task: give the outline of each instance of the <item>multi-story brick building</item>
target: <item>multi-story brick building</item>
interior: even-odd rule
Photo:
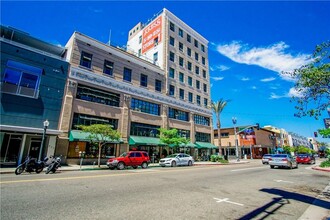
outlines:
[[[46,155],[53,155],[55,150],[57,136],[60,132],[58,128],[65,85],[69,65],[64,58],[66,52],[65,48],[56,46],[37,39],[22,31],[9,27],[1,26],[1,35],[0,39],[1,55],[1,121],[0,125],[1,131],[0,135],[1,153],[0,161],[1,165],[15,165],[21,162],[27,155],[37,158]],[[45,138],[43,139],[44,126],[43,123],[47,119],[49,123]],[[40,155],[41,144],[43,149]]]

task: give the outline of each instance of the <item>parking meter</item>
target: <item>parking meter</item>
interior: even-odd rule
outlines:
[[[80,169],[81,171],[81,167],[82,165],[83,159],[85,156],[85,151],[79,151],[80,163]]]

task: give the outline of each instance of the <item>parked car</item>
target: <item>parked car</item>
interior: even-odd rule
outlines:
[[[262,164],[268,164],[269,158],[273,155],[271,154],[264,154],[262,158]]]
[[[315,157],[313,155],[307,154],[298,154],[296,158],[297,158],[297,163],[315,164],[316,160],[315,162]]]
[[[269,164],[272,169],[276,166],[277,167],[282,167],[294,169],[292,168],[298,168],[298,164],[295,157],[290,156],[292,155],[284,154],[275,154],[270,157],[269,160]]]
[[[187,165],[187,166],[191,166],[194,164],[194,160],[193,157],[187,154],[181,153],[175,153],[177,154],[172,154],[167,156],[167,157],[160,159],[159,165],[163,167],[167,166],[171,166],[171,167]]]
[[[150,162],[150,158],[147,152],[143,151],[131,151],[126,153],[126,152],[122,154],[118,157],[109,159],[107,162],[107,166],[112,170],[116,168],[119,170],[121,170],[125,168],[126,166],[130,166],[134,168],[135,169],[139,166],[140,166],[144,169],[148,167],[148,165]]]

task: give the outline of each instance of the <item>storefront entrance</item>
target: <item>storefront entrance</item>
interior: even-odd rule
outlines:
[[[0,163],[3,164],[11,164],[15,165],[17,163],[18,159],[19,151],[21,146],[22,138],[23,135],[11,134],[5,133],[1,133],[0,139],[1,143],[1,152]]]

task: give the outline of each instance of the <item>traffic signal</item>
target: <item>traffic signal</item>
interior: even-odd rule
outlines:
[[[315,138],[318,137],[318,133],[316,132],[314,132],[314,136]]]
[[[259,130],[260,128],[260,127],[259,123],[256,123],[256,129]]]

